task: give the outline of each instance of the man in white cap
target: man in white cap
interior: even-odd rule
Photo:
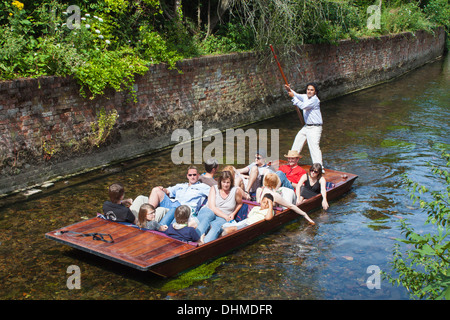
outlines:
[[[283,156],[287,158],[287,165],[281,165],[276,173],[279,177],[281,182],[281,187],[286,187],[295,190],[297,184],[300,179],[306,172],[302,167],[297,164],[301,156],[296,150],[289,150],[288,153]]]

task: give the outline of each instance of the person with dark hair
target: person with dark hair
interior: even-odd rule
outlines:
[[[243,196],[242,189],[234,185],[234,177],[230,171],[223,171],[219,177],[218,181],[218,185],[211,187],[208,199],[208,204],[201,209],[197,217],[199,221],[198,229],[202,235],[202,242],[206,243],[216,239],[221,234],[221,226],[225,223],[234,219],[235,216],[242,206],[242,198]]]
[[[125,192],[124,187],[119,183],[113,183],[109,188],[108,192],[110,200],[104,202],[103,207],[103,212],[106,218],[109,220],[120,222],[126,222],[135,223],[136,219],[130,208],[125,205],[131,205],[132,201],[131,199],[124,200],[124,196]]]
[[[322,206],[324,210],[327,210],[329,207],[327,200],[326,185],[326,179],[322,175],[322,166],[318,163],[314,163],[310,168],[309,173],[304,174],[300,179],[296,189],[297,201],[297,205],[299,205],[307,199],[314,197],[318,194],[322,194]]]
[[[297,150],[300,154],[304,145],[307,141],[313,163],[320,163],[323,170],[323,164],[322,153],[320,147],[320,142],[323,122],[320,107],[320,101],[317,95],[318,93],[318,87],[316,83],[312,82],[306,85],[306,94],[299,94],[291,89],[290,85],[285,85],[286,90],[288,91],[288,96],[292,98],[292,103],[302,110],[305,124],[297,134],[292,145],[291,150]]]
[[[213,158],[209,159],[207,159],[204,164],[205,170],[206,172],[199,177],[199,181],[208,185],[211,186],[217,185],[217,181],[214,178],[214,176],[218,170],[219,166],[219,164],[217,160]]]

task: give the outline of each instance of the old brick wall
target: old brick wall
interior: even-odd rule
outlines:
[[[188,59],[179,63],[178,70],[168,70],[164,64],[151,66],[149,72],[136,78],[137,101],[133,102],[128,93],[107,91],[104,96],[92,99],[80,97],[78,84],[73,78],[47,77],[0,82],[0,194],[34,185],[59,175],[70,174],[119,160],[130,158],[171,144],[170,135],[174,129],[192,127],[195,120],[202,121],[205,130],[209,127],[223,129],[236,126],[292,111],[292,107],[283,90],[283,83],[276,64],[260,64],[257,55],[252,52]],[[294,88],[300,91],[307,82],[313,80],[319,83],[321,88],[320,98],[324,100],[377,84],[400,75],[442,55],[445,47],[445,31],[441,28],[434,34],[421,32],[354,40],[341,41],[338,45],[306,45],[298,48],[298,55],[287,61],[282,61],[285,74]],[[91,130],[90,124],[96,121],[96,113],[103,108],[107,111],[115,109],[119,115],[118,124],[109,145],[101,148],[87,148],[82,142]]]

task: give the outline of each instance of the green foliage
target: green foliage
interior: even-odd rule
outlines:
[[[81,86],[81,94],[86,97],[86,89],[90,90],[92,100],[96,95],[102,95],[105,89],[111,87],[118,92],[122,91],[124,87],[132,93],[134,98],[135,92],[133,87],[135,74],[144,74],[148,69],[145,61],[135,56],[134,51],[130,48],[121,48],[115,51],[100,50],[91,52],[87,63],[79,67],[75,72],[76,77]]]
[[[113,109],[111,112],[107,113],[103,107],[97,114],[97,118],[96,122],[91,122],[91,132],[88,138],[89,143],[93,146],[99,146],[104,143],[109,136],[119,116],[117,110]]]
[[[450,154],[443,152],[443,157],[447,162],[446,169],[435,167],[431,168],[434,176],[441,179],[447,187],[443,190],[432,191],[404,176],[405,189],[409,191],[413,203],[418,202],[428,217],[426,223],[435,226],[435,232],[426,234],[420,234],[405,221],[401,220],[401,230],[405,238],[397,240],[413,248],[402,253],[400,244],[395,244],[393,254],[392,269],[397,272],[397,276],[384,274],[392,284],[402,285],[409,290],[412,296],[428,299],[443,299],[450,300],[450,205],[449,201],[450,193],[450,175],[448,169],[450,165]]]
[[[254,37],[250,28],[237,23],[234,24],[230,22],[219,28],[218,32],[207,37],[204,37],[204,40],[199,42],[200,51],[204,54],[220,54],[232,52],[240,52],[249,50],[252,46],[254,42]],[[204,33],[200,34],[204,36]]]
[[[77,29],[69,29],[67,23],[73,13],[66,12],[69,5],[66,1],[56,0],[33,1],[29,0],[0,0],[0,79],[12,79],[22,77],[36,77],[48,75],[74,76],[82,87],[82,95],[89,91],[92,97],[103,93],[106,88],[132,91],[133,73],[144,73],[149,64],[166,63],[169,68],[176,68],[177,61],[202,55],[219,54],[234,52],[266,50],[269,43],[279,47],[287,54],[299,44],[308,43],[338,43],[339,40],[421,29],[429,30],[433,25],[445,25],[448,32],[450,6],[447,0],[426,0],[422,1],[398,0],[382,0],[381,28],[377,30],[367,29],[368,6],[380,3],[376,0],[231,0],[227,1],[139,0],[74,0],[70,4],[79,6],[81,13],[81,26]]]
[[[416,4],[412,3],[408,3],[397,7],[390,7],[382,9],[381,20],[381,27],[382,33],[397,33],[405,31],[430,30],[432,24],[428,21],[420,8]]]
[[[169,66],[169,69],[174,69],[176,62],[183,58],[177,51],[169,49],[165,40],[161,37],[159,33],[154,31],[151,31],[148,26],[140,26],[140,41],[138,42],[137,49],[140,53],[143,58],[151,62],[151,64],[158,64],[162,62],[166,62]]]
[[[356,30],[364,30],[363,34],[368,30],[365,23],[366,17],[364,9],[347,2],[334,2],[322,1],[321,8],[316,14],[316,18],[308,23],[308,27],[314,28],[314,21],[317,26],[316,30],[306,37],[306,42],[311,43],[337,43],[339,40],[356,37]]]
[[[68,14],[64,12],[67,6],[54,0],[45,2],[33,10],[32,15],[28,15],[26,5],[20,10],[4,1],[0,4],[6,9],[13,11],[6,17],[8,23],[0,27],[0,31],[5,36],[0,39],[0,79],[13,79],[19,77],[37,77],[47,75],[73,75],[81,86],[81,94],[86,96],[88,90],[91,98],[104,93],[105,88],[112,88],[117,91],[128,90],[134,95],[133,85],[135,74],[144,74],[148,69],[148,61],[141,58],[129,44],[115,42],[114,30],[119,26],[112,27],[102,18],[94,14],[84,13],[81,19],[81,27],[72,30],[67,27]],[[109,8],[97,8],[102,13]],[[162,57],[158,62],[165,61]],[[144,1],[150,3],[153,1]]]
[[[174,291],[189,287],[192,284],[197,281],[205,280],[209,278],[214,274],[215,270],[219,267],[226,261],[227,257],[221,257],[207,264],[206,263],[199,266],[182,274],[176,278],[164,284],[164,285],[161,289],[165,291]]]
[[[435,23],[435,24],[444,26],[449,33],[450,23],[450,4],[448,0],[430,0],[424,8],[424,12],[431,22]]]

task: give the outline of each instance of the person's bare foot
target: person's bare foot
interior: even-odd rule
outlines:
[[[200,238],[197,242],[199,245],[205,244],[204,243],[205,234],[202,234]]]
[[[225,230],[222,232],[222,236],[224,236],[233,232],[237,231],[237,227],[228,227],[223,229]]]

